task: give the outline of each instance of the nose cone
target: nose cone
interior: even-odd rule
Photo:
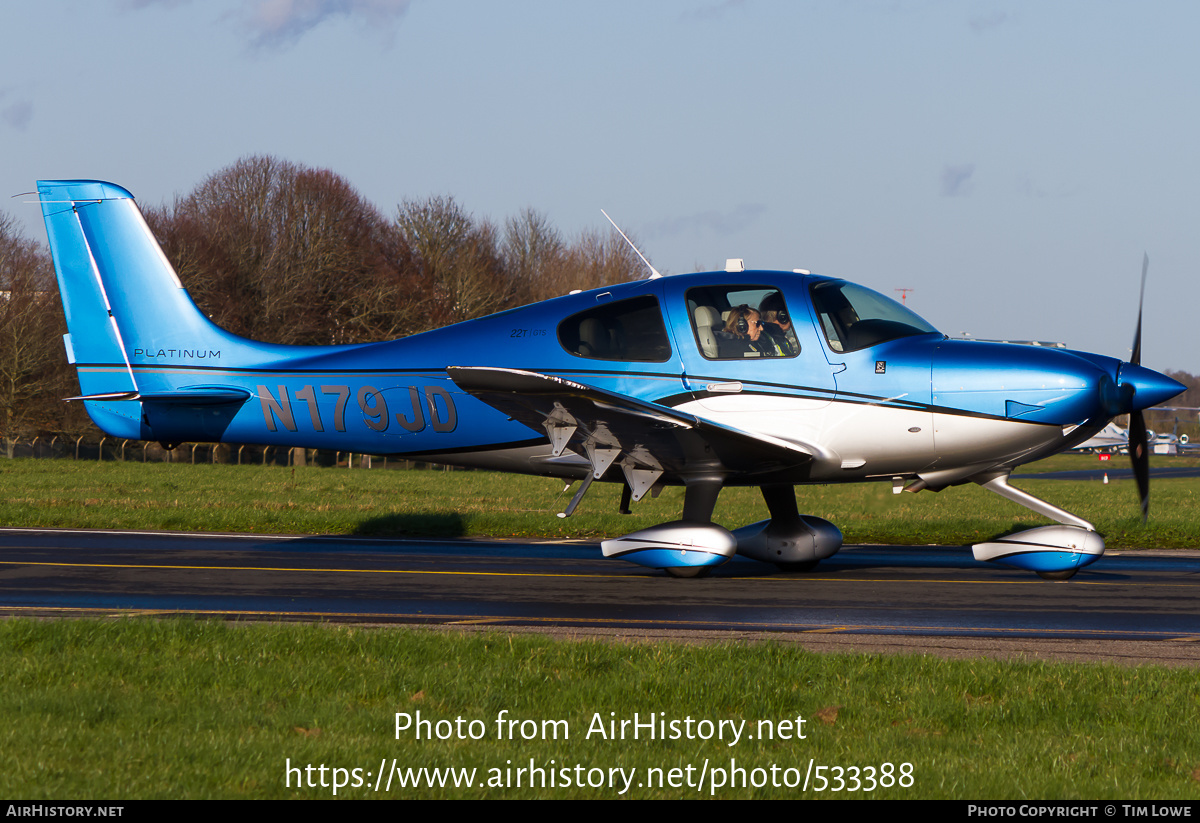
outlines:
[[[1128,408],[1122,411],[1139,411],[1166,401],[1184,391],[1186,386],[1167,376],[1152,370],[1130,363],[1122,363],[1118,376],[1118,384],[1123,392],[1131,392]]]

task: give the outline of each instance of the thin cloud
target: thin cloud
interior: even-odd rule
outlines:
[[[0,118],[7,125],[19,131],[25,131],[32,120],[34,108],[32,101],[22,100],[4,107],[0,112]]]
[[[944,166],[941,179],[941,194],[945,197],[967,196],[974,187],[971,179],[975,170],[975,164]]]
[[[390,37],[398,21],[407,11],[413,0],[245,0],[237,10],[221,14],[220,19],[233,21],[249,33],[253,48],[285,48],[294,45],[306,34],[327,21],[341,18],[356,21],[371,31]],[[153,8],[174,9],[190,4],[193,0],[119,0],[119,7],[133,12]]]
[[[977,33],[982,33],[999,27],[1015,19],[1013,16],[1006,12],[999,11],[995,11],[990,13],[974,15],[968,21],[970,28]]]
[[[134,10],[138,10],[152,6],[160,6],[168,8],[175,8],[190,2],[192,0],[124,0],[120,4],[121,7]]]
[[[759,203],[741,204],[730,212],[720,212],[712,210],[674,218],[669,218],[646,224],[639,233],[646,238],[671,236],[687,232],[707,232],[722,235],[732,234],[742,231],[758,219],[766,210],[765,205]]]
[[[682,16],[683,19],[712,19],[721,17],[727,12],[734,8],[746,5],[747,0],[721,0],[718,2],[710,3],[702,7],[685,12]]]
[[[32,120],[34,111],[32,99],[16,98],[14,94],[14,87],[5,88],[0,88],[0,122],[19,131],[25,131]]]
[[[239,15],[251,34],[254,47],[284,48],[295,44],[306,34],[327,21],[339,18],[355,20],[374,31],[390,33],[398,21],[408,10],[412,0],[257,0]]]
[[[1083,187],[1077,184],[1061,182],[1051,186],[1047,186],[1040,182],[1035,180],[1027,174],[1022,174],[1017,179],[1016,189],[1019,194],[1032,199],[1059,199],[1073,197],[1083,192]]]

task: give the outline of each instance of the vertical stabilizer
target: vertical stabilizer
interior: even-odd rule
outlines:
[[[101,183],[71,182],[38,183],[43,213],[68,329],[64,340],[69,360],[78,366],[103,365],[103,371],[79,370],[81,390],[84,395],[136,393],[137,389],[126,355],[119,329],[112,314],[104,285],[84,232],[75,201],[87,198],[91,205],[97,205],[112,196],[130,197],[125,191]]]
[[[231,352],[244,342],[211,323],[196,307],[160,248],[128,190],[107,182],[82,180],[39,181],[38,190],[69,331],[65,341],[69,359],[77,366],[83,396],[131,396],[161,387],[140,385],[137,364],[160,351]]]

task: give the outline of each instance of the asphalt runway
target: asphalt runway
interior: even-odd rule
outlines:
[[[812,647],[921,651],[957,656],[995,654],[1148,661],[1200,665],[1200,552],[1111,553],[1066,583],[1045,582],[1031,573],[976,563],[965,548],[850,546],[808,574],[785,574],[763,564],[739,558],[700,580],[675,580],[660,572],[604,559],[595,543],[438,540],[7,529],[0,531],[0,614],[63,615],[192,614],[244,619],[290,619],[547,631],[554,634],[735,639],[779,638]]]

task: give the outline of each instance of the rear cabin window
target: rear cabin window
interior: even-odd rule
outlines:
[[[697,346],[704,357],[711,360],[723,360],[768,357],[796,357],[801,349],[782,293],[773,286],[710,286],[688,290],[686,298]]]
[[[564,349],[574,355],[590,359],[633,362],[665,362],[671,357],[671,349],[658,300],[651,295],[601,305],[573,315],[561,322],[558,328],[558,339]]]

